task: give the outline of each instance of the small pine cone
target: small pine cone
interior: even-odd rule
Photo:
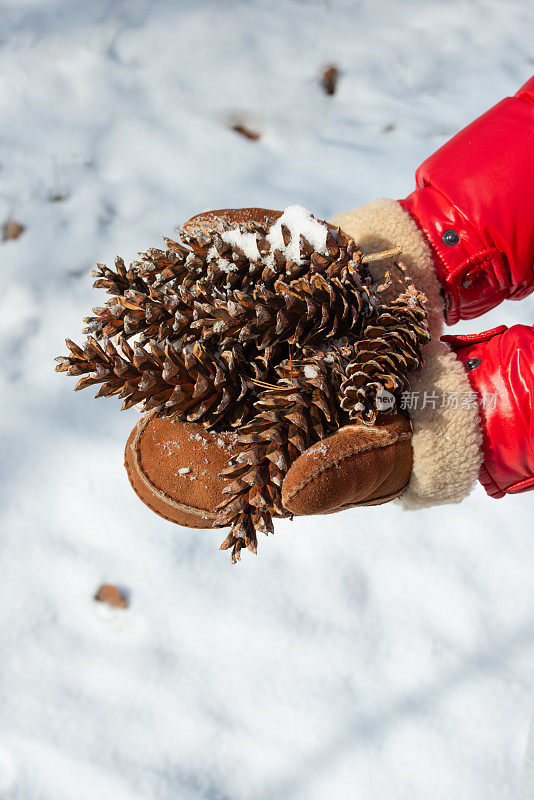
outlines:
[[[365,329],[362,337],[354,346],[354,354],[345,368],[345,378],[340,387],[340,402],[342,409],[348,413],[351,420],[358,419],[368,424],[373,424],[380,409],[378,405],[379,398],[386,392],[398,397],[408,386],[408,373],[419,369],[422,364],[421,347],[429,341],[429,334],[425,324],[424,297],[411,288],[382,309],[375,318]]]

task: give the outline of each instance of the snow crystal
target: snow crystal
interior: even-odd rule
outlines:
[[[221,236],[223,240],[233,246],[239,247],[250,261],[256,261],[261,257],[257,245],[257,235],[252,232],[242,232],[239,228],[223,232]]]
[[[158,437],[154,429],[152,436],[153,440],[158,443],[161,448],[164,452],[166,456],[172,456],[176,454],[176,450],[175,448],[179,449],[179,443],[176,442],[166,441],[159,443]]]
[[[312,365],[305,365],[304,368],[304,374],[306,378],[311,379],[317,378],[319,376],[319,372],[318,368]]]
[[[217,263],[217,267],[227,274],[231,272],[238,272],[239,270],[235,264],[224,258],[220,258],[220,259]]]
[[[225,258],[220,256],[214,245],[207,251],[206,258],[209,264],[211,262],[216,262],[216,266],[222,271],[226,273],[233,272],[237,272],[238,269],[234,263]]]
[[[199,442],[204,448],[207,448],[208,444],[208,443],[206,439],[202,434],[197,432],[193,434],[189,434],[189,440],[191,441],[195,440]]]
[[[327,454],[327,447],[325,443],[320,443],[316,445],[315,445],[312,450],[312,454],[316,457],[323,456]]]
[[[266,238],[271,243],[271,254],[269,258],[274,261],[273,253],[275,249],[281,250],[287,258],[298,264],[302,263],[300,252],[300,235],[304,236],[310,243],[315,251],[322,254],[326,253],[327,227],[314,218],[310,211],[300,205],[292,205],[287,207],[281,217],[272,225]],[[291,241],[285,245],[281,226],[287,227],[291,234]]]

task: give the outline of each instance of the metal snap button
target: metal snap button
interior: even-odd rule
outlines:
[[[454,246],[459,243],[460,238],[457,232],[451,229],[444,231],[442,237],[442,241],[448,246]]]
[[[473,287],[477,283],[482,279],[483,273],[480,269],[473,269],[467,273],[464,277],[461,282],[464,288],[469,289]]]
[[[479,367],[481,363],[481,359],[477,358],[469,358],[465,364],[465,368],[467,371],[471,371]]]

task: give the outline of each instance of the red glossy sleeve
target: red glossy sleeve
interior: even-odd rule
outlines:
[[[410,212],[426,236],[433,250],[437,275],[443,288],[447,323],[479,316],[506,299],[521,299],[534,290],[534,76],[514,96],[503,100],[456,135],[420,166],[416,173],[417,190],[399,203]]]
[[[466,368],[471,385],[477,396],[483,431],[483,447],[484,461],[478,478],[492,497],[501,497],[507,493],[517,493],[534,489],[534,327],[516,325],[508,329],[504,326],[476,335],[442,337],[453,349]]]

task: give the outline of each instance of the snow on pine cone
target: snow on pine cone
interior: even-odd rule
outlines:
[[[106,289],[112,298],[85,319],[87,339],[81,347],[66,339],[70,355],[58,358],[57,370],[81,377],[75,389],[100,384],[97,397],[118,395],[125,410],[132,406],[218,430],[235,429],[241,449],[224,472],[226,498],[218,510],[231,531],[221,546],[237,561],[244,546],[255,553],[258,532],[273,532],[272,517],[290,516],[281,503],[281,484],[290,464],[306,449],[352,419],[373,425],[380,410],[379,400],[385,391],[397,397],[407,385],[407,374],[421,366],[421,348],[429,339],[423,295],[416,290],[404,267],[397,261],[383,286],[374,284],[366,263],[391,253],[364,256],[353,239],[298,206],[289,206],[284,213],[246,209],[207,213],[191,219],[180,231],[180,242],[165,239],[166,250],[150,249],[127,268],[121,258],[115,259],[115,271],[99,264],[94,287]],[[402,290],[394,300],[386,300],[384,289],[402,272]]]

